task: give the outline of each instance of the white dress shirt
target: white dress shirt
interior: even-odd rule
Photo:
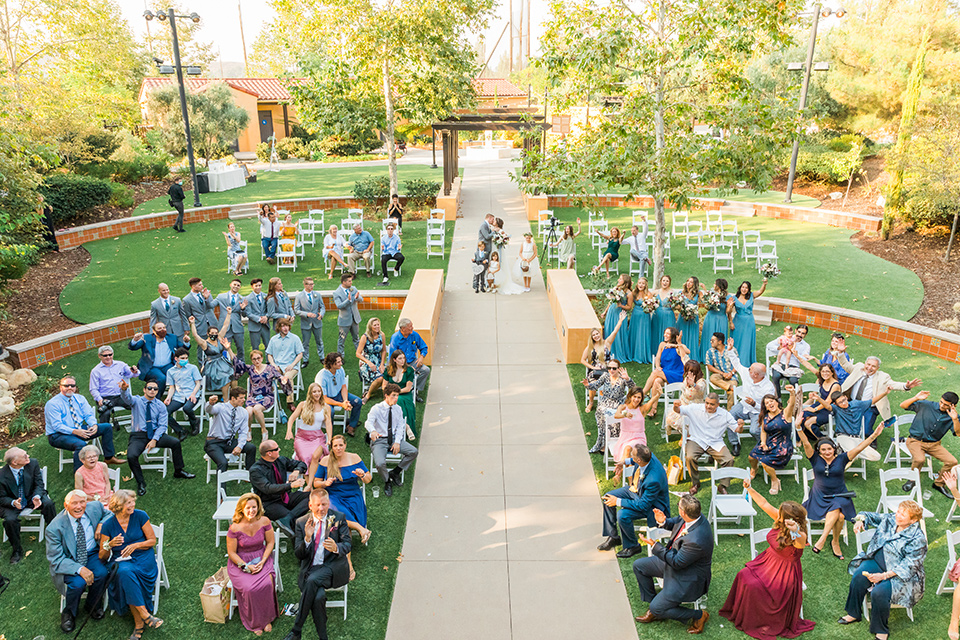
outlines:
[[[315,551],[312,566],[319,566],[323,564],[324,560],[324,554],[325,550],[323,544],[326,537],[326,516],[319,522],[311,515],[315,528],[313,541],[318,541]]]
[[[756,403],[752,406],[744,402],[743,406],[745,413],[759,413],[760,405],[762,398],[766,395],[777,395],[776,390],[773,384],[766,375],[762,378],[760,382],[754,382],[749,373],[749,369],[743,366],[739,359],[738,355],[731,355],[729,360],[739,375],[742,383],[740,388],[743,393],[744,397],[751,398]]]
[[[688,418],[688,439],[706,450],[720,451],[724,447],[723,438],[727,429],[733,429],[737,428],[737,422],[727,410],[718,407],[713,414],[707,412],[704,404],[692,404],[680,407],[680,413]]]

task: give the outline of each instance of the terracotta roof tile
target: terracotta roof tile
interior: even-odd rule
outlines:
[[[521,89],[506,79],[500,78],[478,78],[473,80],[473,85],[477,93],[478,97],[484,98],[489,97],[509,97],[526,96],[527,92]]]

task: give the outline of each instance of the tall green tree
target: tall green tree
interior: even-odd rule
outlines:
[[[753,52],[764,47],[783,46],[790,41],[788,24],[798,5],[791,2],[770,3],[765,0],[723,0],[717,1],[651,0],[606,3],[595,0],[552,0],[550,20],[541,43],[542,63],[549,73],[551,112],[560,112],[593,97],[604,106],[580,137],[567,141],[564,148],[526,154],[521,186],[528,191],[546,186],[568,192],[587,206],[601,193],[649,194],[653,197],[656,223],[654,258],[655,280],[664,272],[662,240],[665,232],[665,206],[686,207],[694,194],[708,186],[729,187],[742,180],[762,191],[777,171],[776,158],[785,148],[797,123],[795,97],[763,93],[745,78],[745,69]],[[694,122],[724,132],[722,141],[693,134]]]
[[[211,83],[198,92],[187,91],[188,116],[190,121],[192,140],[196,155],[208,161],[224,155],[249,123],[249,114],[235,102],[226,83]],[[186,143],[178,87],[173,85],[153,91],[149,96],[150,111],[161,132],[164,146],[171,154],[182,156],[186,153]]]
[[[385,0],[378,3],[367,0],[271,0],[278,17],[267,27],[276,33],[270,39],[281,44],[298,61],[313,55],[342,63],[354,73],[357,93],[381,95],[391,187],[396,192],[398,185],[394,142],[396,122],[403,120],[423,126],[458,109],[470,107],[476,101],[472,83],[479,66],[468,36],[484,27],[496,0]]]

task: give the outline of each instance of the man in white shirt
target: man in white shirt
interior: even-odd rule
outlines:
[[[738,355],[730,355],[730,361],[739,375],[742,383],[739,388],[744,399],[735,405],[730,411],[731,415],[737,420],[750,423],[749,431],[756,441],[760,442],[759,412],[762,398],[766,395],[775,395],[776,389],[767,376],[766,367],[763,363],[755,363],[748,368],[743,366]],[[734,455],[738,455],[740,450],[739,436],[737,434],[742,432],[742,426],[736,430],[728,433],[728,437],[735,451]]]
[[[692,480],[691,494],[696,494],[700,487],[700,481],[697,460],[705,453],[715,460],[721,468],[732,467],[735,461],[723,442],[724,432],[728,429],[733,429],[742,424],[724,409],[719,408],[719,396],[715,393],[711,393],[706,396],[704,404],[693,404],[681,406],[679,401],[675,401],[674,408],[688,420],[688,435],[684,455]],[[718,493],[726,494],[730,483],[729,478],[719,482]]]
[[[275,261],[280,228],[280,224],[277,220],[275,211],[271,208],[266,217],[261,212],[258,216],[260,225],[261,241],[264,257],[268,263],[272,265]]]
[[[370,435],[370,446],[373,457],[373,463],[384,482],[384,493],[391,497],[393,485],[402,486],[402,475],[404,470],[410,466],[418,455],[418,450],[405,440],[406,424],[401,408],[397,403],[400,392],[399,386],[392,383],[383,384],[384,401],[373,406],[368,414],[365,426]],[[388,451],[393,454],[400,454],[403,458],[392,471],[387,471],[386,456]]]

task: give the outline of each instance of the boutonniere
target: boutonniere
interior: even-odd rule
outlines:
[[[326,527],[328,531],[330,531],[334,524],[335,520],[335,516],[331,515],[327,515],[327,522]]]
[[[645,476],[645,475],[642,471],[638,476],[638,482],[642,482]]]
[[[688,534],[688,529],[685,528],[683,531],[681,531],[677,537],[678,539],[683,537]]]

